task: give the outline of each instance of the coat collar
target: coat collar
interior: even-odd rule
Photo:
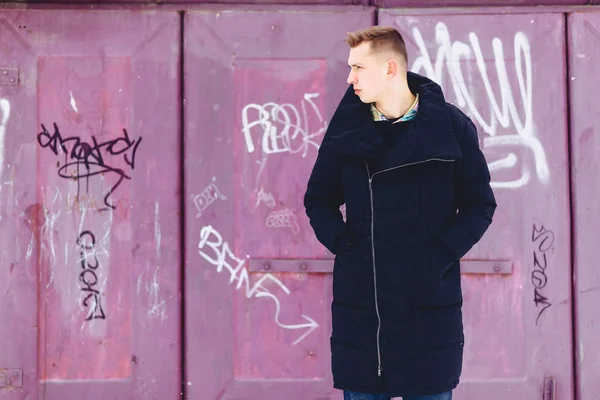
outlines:
[[[419,107],[416,117],[410,122],[407,130],[402,133],[402,137],[388,152],[383,138],[376,127],[371,114],[370,105],[363,103],[354,92],[352,86],[348,88],[333,116],[320,148],[342,156],[378,160],[382,169],[392,168],[397,166],[420,162],[434,158],[452,160],[460,158],[461,154],[454,132],[451,116],[440,86],[429,79],[408,71],[408,84],[411,91],[419,94]]]

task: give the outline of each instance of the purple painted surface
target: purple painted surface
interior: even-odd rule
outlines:
[[[480,143],[492,172],[492,182],[499,206],[492,226],[482,241],[466,256],[465,260],[511,260],[513,267],[511,275],[463,275],[465,332],[466,338],[464,373],[455,397],[459,400],[541,399],[544,379],[550,375],[556,379],[556,399],[573,399],[571,346],[570,243],[566,99],[564,17],[560,14],[540,14],[467,16],[449,15],[406,16],[397,11],[380,11],[380,24],[397,26],[407,41],[410,69],[430,77],[442,85],[448,100],[456,104],[472,118],[479,130]]]
[[[178,14],[154,12],[18,11],[0,11],[0,217],[2,222],[0,264],[0,368],[22,368],[22,387],[0,388],[2,399],[118,399],[177,398],[180,392],[180,262],[178,172],[178,44],[179,22]]]
[[[0,399],[175,399],[180,397],[179,155],[179,98],[178,87],[179,17],[173,12],[123,11],[0,11],[0,328]],[[324,128],[345,88],[347,47],[342,41],[345,32],[371,25],[372,13],[366,9],[326,7],[314,12],[254,5],[252,14],[227,5],[186,15],[186,186],[187,394],[189,399],[340,399],[340,393],[332,390],[329,372],[330,255],[316,242],[302,211],[300,196]],[[463,379],[455,399],[540,399],[544,377],[556,377],[556,399],[573,399],[572,366],[567,140],[564,65],[564,15],[478,15],[458,16],[429,9],[381,13],[380,24],[396,24],[407,37],[411,68],[440,80],[448,97],[471,116],[480,130],[481,143],[490,164],[499,204],[495,223],[483,242],[467,255],[463,268],[467,344]],[[593,138],[600,109],[594,99],[600,41],[600,13],[570,15],[570,69],[573,172],[577,333],[578,400],[594,399],[600,390],[597,304],[600,281],[593,251],[597,246],[594,177],[599,144]],[[86,164],[68,166],[59,144],[42,135],[41,123],[52,137],[56,123],[63,139],[75,137],[89,144],[93,134],[100,144],[117,140],[111,152],[105,145],[100,166],[97,153],[88,157],[90,171],[105,173],[88,177]],[[99,211],[120,175],[105,166],[121,169],[127,176],[106,200],[115,210]]]
[[[451,6],[440,8],[401,8],[402,14],[407,16],[412,15],[429,15],[433,16],[454,15],[460,14],[464,16],[477,15],[483,15],[528,14],[535,14],[541,11],[546,14],[557,13],[570,13],[586,11],[587,12],[594,12],[594,10],[600,10],[598,6],[578,5],[555,5],[537,6],[517,5],[513,6],[509,5],[503,6],[497,6],[481,7],[473,6],[469,7]],[[597,2],[600,0],[593,0]]]
[[[195,4],[201,5],[206,4],[254,4],[277,5],[296,5],[300,4],[305,5],[369,5],[369,0],[97,0],[93,3],[118,4],[124,4],[131,3],[138,4],[161,5],[170,3],[185,4],[192,6]],[[87,0],[25,0],[28,4],[42,3],[63,3],[89,5],[91,1]]]
[[[600,130],[600,103],[597,96],[600,91],[600,82],[597,77],[600,60],[600,13],[589,13],[587,14],[573,14],[569,16],[569,67],[571,98],[572,183],[574,202],[573,214],[575,237],[574,243],[575,267],[576,333],[575,350],[577,366],[578,400],[595,399],[600,391],[600,382],[598,378],[600,369],[600,318],[597,307],[600,303],[600,276],[596,252],[600,246],[600,237],[598,233],[598,200],[600,196],[600,186],[597,182],[600,163],[598,156],[600,152],[600,141],[598,137]]]
[[[348,47],[343,42],[346,32],[373,25],[373,12],[368,10],[306,11],[284,12],[274,9],[249,13],[241,10],[192,12],[185,16],[186,131],[185,135],[186,201],[186,390],[189,399],[339,399],[340,393],[332,389],[329,362],[331,277],[329,273],[278,271],[279,260],[332,259],[315,239],[303,210],[302,195],[328,121],[346,88]],[[275,271],[253,271],[249,264],[266,261],[274,263]]]
[[[454,7],[458,6],[465,7],[478,7],[513,6],[542,6],[546,5],[550,6],[565,5],[583,5],[594,4],[592,0],[487,0],[483,1],[479,0],[429,0],[425,1],[419,0],[373,0],[373,5],[383,7],[413,7],[417,8],[436,7]]]
[[[234,5],[238,4],[262,4],[275,6],[276,5],[343,5],[369,5],[369,0],[212,0],[208,1],[196,0],[167,0],[168,2],[177,3],[185,3],[190,5],[207,3],[224,4],[230,4]]]

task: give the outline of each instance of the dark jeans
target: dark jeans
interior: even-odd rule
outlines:
[[[390,396],[383,394],[368,394],[360,393],[356,392],[344,391],[344,400],[390,400]],[[414,396],[402,397],[403,400],[452,400],[452,390],[447,392],[438,394],[430,395]]]

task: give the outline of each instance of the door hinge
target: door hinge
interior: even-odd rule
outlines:
[[[22,387],[23,383],[23,373],[22,369],[8,369],[0,368],[0,388],[7,388],[9,389],[14,388],[18,388]]]
[[[555,378],[551,377],[547,377],[544,379],[543,400],[555,400],[555,389],[556,383]]]
[[[0,67],[0,86],[17,86],[19,83],[19,68],[4,67]]]

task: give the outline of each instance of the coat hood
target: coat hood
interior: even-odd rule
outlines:
[[[376,127],[371,115],[370,105],[362,102],[350,85],[337,108],[322,142],[321,149],[342,156],[356,157],[381,160],[383,168],[412,163],[434,158],[455,160],[462,156],[457,142],[449,109],[440,86],[432,80],[408,71],[408,84],[411,91],[419,94],[419,103],[417,115],[411,122],[401,122],[410,124],[408,131],[402,133],[402,138],[388,152],[384,139]]]

